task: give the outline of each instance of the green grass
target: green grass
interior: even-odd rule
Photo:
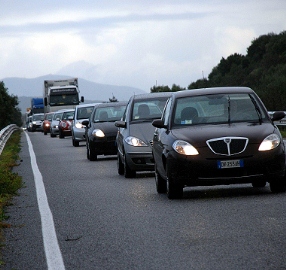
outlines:
[[[22,185],[22,177],[12,171],[14,166],[18,166],[17,161],[19,161],[19,154],[21,147],[20,148],[21,131],[15,131],[11,136],[6,144],[0,157],[0,227],[4,227],[8,225],[4,222],[7,218],[5,215],[5,206],[7,206],[12,197],[16,195],[17,191]]]
[[[0,238],[1,246],[3,247],[5,242],[4,237],[3,229],[12,226],[6,222],[7,218],[8,218],[5,213],[5,207],[10,204],[12,197],[17,194],[17,190],[22,187],[22,178],[17,174],[13,172],[13,167],[18,166],[17,162],[19,161],[19,153],[21,149],[20,143],[21,135],[21,131],[15,131],[11,136],[7,142],[0,156]],[[0,266],[5,263],[0,259]],[[2,259],[2,254],[0,254],[0,258]]]

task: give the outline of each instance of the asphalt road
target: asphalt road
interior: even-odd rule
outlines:
[[[73,147],[70,138],[58,139],[38,133],[28,133],[34,150],[38,167],[41,174],[49,206],[53,219],[58,244],[65,269],[213,269],[286,269],[286,194],[272,194],[268,187],[255,189],[250,185],[241,185],[188,188],[184,190],[184,198],[180,200],[168,200],[166,196],[155,193],[154,173],[140,173],[135,179],[127,179],[117,174],[116,158],[100,156],[97,162],[87,161],[85,144],[81,142],[80,147]],[[41,217],[38,204],[44,201],[41,197],[37,199],[36,189],[26,135],[22,135],[21,163],[15,169],[23,178],[24,186],[7,210],[8,221],[13,227],[5,229],[6,245],[3,249],[5,265],[2,269],[64,269],[60,267],[49,267],[43,240],[45,222],[41,222]]]

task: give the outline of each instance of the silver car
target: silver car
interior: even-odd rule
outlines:
[[[58,129],[59,122],[62,117],[63,113],[63,111],[57,111],[59,112],[55,112],[52,119],[50,127],[50,137],[56,137],[59,133],[59,127]]]
[[[83,104],[76,106],[75,111],[74,117],[71,130],[72,134],[72,143],[74,147],[78,147],[79,146],[79,142],[84,141],[86,141],[85,134],[85,127],[82,123],[83,121],[88,120],[92,112],[94,107],[94,106],[99,103],[92,103],[88,104]]]
[[[171,93],[147,93],[149,94],[136,95],[132,96],[129,101],[121,121],[116,121],[115,124],[119,129],[118,130],[116,141],[117,146],[118,174],[123,175],[127,178],[131,178],[136,177],[136,171],[154,171],[154,162],[152,154],[152,150],[153,136],[155,128],[152,125],[152,120],[161,118],[163,109],[167,100],[171,95]]]

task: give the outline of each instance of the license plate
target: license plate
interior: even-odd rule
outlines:
[[[223,161],[219,161],[217,162],[217,166],[219,169],[232,168],[243,167],[244,165],[244,164],[243,160],[227,160]]]

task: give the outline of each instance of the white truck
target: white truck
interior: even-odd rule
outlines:
[[[44,102],[44,113],[57,111],[61,109],[71,109],[76,107],[80,102],[84,102],[84,98],[83,95],[79,101],[79,97],[78,78],[71,78],[70,79],[56,80],[44,80],[44,90],[43,94]]]

